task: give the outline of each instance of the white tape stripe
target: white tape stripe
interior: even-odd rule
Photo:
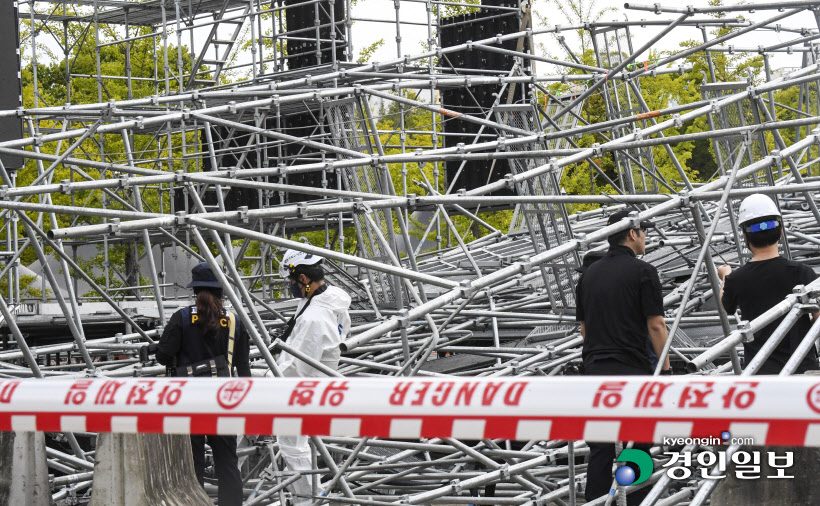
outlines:
[[[457,419],[453,421],[451,434],[453,438],[460,439],[483,439],[486,422],[485,420],[471,420]]]
[[[190,433],[190,417],[184,416],[166,416],[163,420],[163,432],[167,434],[186,434]]]
[[[804,444],[807,446],[820,446],[820,423],[813,424],[808,424]]]
[[[518,422],[516,434],[516,439],[521,440],[548,440],[550,436],[552,422],[548,420],[522,420]]]
[[[621,423],[620,421],[587,421],[584,428],[583,439],[586,441],[617,441],[618,439]]]
[[[219,417],[217,420],[217,434],[222,435],[240,435],[244,434],[245,428],[245,417]]]
[[[20,415],[16,415],[11,417],[11,426],[14,431],[36,431],[36,416]]]
[[[272,430],[274,435],[296,436],[301,435],[302,419],[301,417],[277,417],[273,419]]]
[[[61,417],[61,422],[60,420],[61,429],[65,432],[86,432],[86,416],[69,416],[65,415]]]
[[[747,437],[751,437],[756,444],[761,445],[765,444],[769,427],[769,423],[755,423],[735,422],[730,424],[729,431],[732,438]]]
[[[137,422],[138,418],[135,416],[111,416],[111,428],[112,432],[137,433]]]
[[[653,439],[654,442],[663,442],[663,437],[682,437],[686,438],[691,436],[693,426],[693,422],[677,422],[661,421],[656,423]]]
[[[422,425],[422,419],[392,419],[390,426],[390,437],[398,439],[415,439],[420,438]]]
[[[358,437],[360,434],[361,422],[361,418],[335,418],[331,420],[330,427],[330,436],[349,437]]]

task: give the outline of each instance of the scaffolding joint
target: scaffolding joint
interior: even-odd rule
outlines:
[[[174,225],[177,227],[183,227],[187,226],[187,213],[184,211],[176,211],[174,218]]]
[[[415,211],[417,207],[418,201],[418,196],[414,193],[410,193],[406,195],[407,203],[407,210],[410,211]]]
[[[508,189],[514,190],[515,188],[515,180],[513,174],[509,173],[504,176],[504,178],[505,182]]]
[[[589,241],[587,238],[587,234],[583,232],[579,232],[575,234],[575,238],[577,245],[577,251],[582,252],[588,250],[589,246]]]
[[[70,180],[66,179],[62,179],[60,183],[60,192],[66,195],[71,195],[73,192]]]
[[[598,158],[602,157],[603,152],[600,143],[593,143],[591,147],[593,157],[598,157]]]
[[[691,208],[693,204],[691,197],[688,190],[683,190],[679,192],[680,204],[680,208]]]
[[[112,218],[108,224],[108,228],[109,234],[116,236],[121,236],[120,225],[120,218]]]
[[[814,300],[820,295],[820,289],[808,290],[805,285],[798,285],[793,288],[793,294],[797,296],[797,303],[806,305],[810,304],[814,304]]]
[[[754,341],[754,335],[751,329],[749,321],[745,320],[741,321],[737,324],[737,330],[742,337],[742,343],[750,343]]]
[[[248,211],[248,206],[241,206],[237,207],[238,221],[243,224],[248,224],[249,222]]]
[[[476,289],[472,285],[471,280],[461,280],[459,284],[459,288],[461,292],[463,298],[468,299],[472,297]]]

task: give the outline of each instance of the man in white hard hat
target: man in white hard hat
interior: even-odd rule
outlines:
[[[341,289],[325,284],[322,257],[295,250],[287,250],[279,268],[280,275],[289,281],[291,294],[300,300],[294,317],[290,320],[282,337],[288,345],[333,370],[338,368],[341,353],[340,345],[349,332],[351,322],[348,311],[351,301],[350,296]],[[294,471],[311,469],[311,454],[307,436],[280,436],[278,440],[281,452],[289,468]],[[286,352],[282,352],[277,361],[284,377],[324,377],[326,374]],[[295,497],[294,504],[301,506],[311,504],[312,489],[309,478],[305,476],[293,483]]]
[[[721,302],[728,313],[733,313],[739,309],[744,320],[751,321],[782,301],[798,285],[806,285],[818,277],[811,268],[805,265],[779,256],[778,243],[782,235],[782,219],[780,211],[772,199],[763,194],[753,194],[743,200],[740,207],[737,221],[742,230],[744,238],[753,255],[750,261],[734,271],[727,265],[722,265],[717,272],[722,281]],[[803,315],[785,336],[770,356],[761,366],[757,373],[775,375],[781,371],[811,326],[809,315]],[[755,334],[752,342],[744,344],[744,362],[747,366],[784,318],[779,318]],[[818,369],[818,361],[814,346],[795,371],[797,373]],[[817,312],[811,318],[817,319]]]

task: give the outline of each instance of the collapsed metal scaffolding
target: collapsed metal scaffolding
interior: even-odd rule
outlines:
[[[251,333],[254,370],[278,374],[273,355],[289,347],[276,337],[295,306],[284,297],[277,260],[288,247],[327,257],[330,282],[351,292],[353,325],[337,375],[518,376],[577,374],[582,340],[574,321],[576,269],[586,251],[606,249],[606,235],[629,227],[630,220],[606,227],[607,216],[627,205],[659,226],[647,244],[647,259],[660,270],[671,338],[667,349],[678,374],[753,374],[760,360],[741,369],[738,343],[781,315],[792,325],[802,313],[815,310],[816,286],[800,289],[758,321],[740,322],[714,300],[720,289],[715,262],[739,264],[750,258],[733,220],[741,198],[759,191],[776,198],[785,218],[784,253],[813,267],[820,263],[820,216],[814,195],[820,188],[820,50],[818,29],[782,27],[779,20],[803,13],[815,19],[819,3],[796,1],[702,8],[627,6],[659,15],[655,19],[534,28],[529,2],[496,2],[482,11],[516,16],[520,30],[442,48],[440,37],[446,6],[474,9],[471,3],[395,0],[395,19],[359,18],[351,1],[175,0],[46,0],[22,2],[21,17],[30,20],[33,105],[0,114],[24,120],[24,138],[0,142],[0,154],[20,156],[36,167],[34,180],[18,185],[21,171],[2,166],[3,297],[0,302],[5,335],[0,367],[2,377],[148,376],[165,374],[164,366],[139,363],[138,348],[157,339],[169,315],[190,301],[181,286],[194,262],[206,261],[216,268],[232,306]],[[562,441],[408,441],[315,437],[314,500],[356,504],[575,504],[584,482],[586,444]],[[54,501],[87,501],[93,477],[93,434],[67,433],[50,437],[48,455]],[[292,473],[280,467],[276,439],[247,437],[240,452],[249,504],[283,504]],[[70,63],[75,45],[91,44],[95,74],[77,73],[68,63],[59,68],[67,84],[66,104],[44,103],[38,86],[39,38],[50,37]],[[707,67],[700,100],[651,111],[641,88],[650,79],[691,70],[690,55],[702,55]],[[527,50],[527,40],[585,30],[594,47],[594,64],[542,57]],[[673,482],[660,470],[644,486],[654,487],[645,504],[705,504],[718,481]],[[358,25],[394,27],[397,58],[380,63],[353,62],[353,21]],[[725,83],[717,78],[712,56],[725,52],[761,55],[765,78]],[[692,181],[672,147],[693,140],[711,142],[717,171],[703,182]],[[512,56],[515,65],[501,72],[451,66],[447,57],[468,50]],[[504,176],[465,191],[458,177],[444,181],[445,163],[458,163],[458,174],[469,170],[472,161],[488,161]],[[416,23],[402,14],[415,7],[424,8],[427,50],[404,55],[401,32]],[[441,90],[497,89],[493,106],[444,107]],[[700,32],[704,42],[650,61],[647,50],[686,27]],[[568,195],[561,186],[564,170],[587,162],[593,195]],[[782,51],[803,53],[803,66],[777,77],[769,67],[772,55]],[[470,143],[448,144],[444,122],[470,122],[480,128]],[[124,75],[109,75],[100,55],[111,45],[125,54]],[[795,38],[767,47],[753,47],[748,36],[775,29]],[[152,66],[136,76],[130,61],[134,47],[147,42]],[[92,82],[96,103],[72,103],[71,82]],[[820,329],[816,323],[783,373],[788,375],[815,344]],[[591,124],[581,113],[584,103],[600,99],[606,120]],[[630,29],[648,26],[657,32],[636,49]],[[797,108],[775,102],[774,94],[785,89],[799,93]],[[708,122],[707,132],[669,132],[697,119]],[[658,170],[657,157],[668,157],[677,174],[673,181]],[[311,13],[309,27],[296,28],[287,12]],[[394,128],[379,127],[386,106],[396,108]],[[425,129],[405,125],[413,113],[429,118]],[[125,97],[112,100],[108,86],[125,82]],[[728,16],[751,10],[763,16],[756,22]],[[552,64],[556,73],[538,74],[533,62]],[[40,271],[24,270],[20,258],[35,258]],[[602,143],[579,145],[583,134],[595,134]],[[510,212],[509,226],[499,227],[493,216]],[[606,173],[601,159],[613,155],[616,169]],[[113,26],[119,37],[107,40],[102,28]]]

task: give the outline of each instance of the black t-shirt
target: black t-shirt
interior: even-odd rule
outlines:
[[[779,256],[768,260],[749,262],[728,275],[725,280],[722,303],[727,312],[731,314],[739,309],[744,320],[751,321],[782,301],[798,285],[806,285],[818,277],[811,268],[800,263]],[[803,315],[776,348],[759,372],[766,374],[778,374],[799,344],[812,324],[809,315]],[[756,333],[752,342],[744,344],[744,363],[749,363],[784,318],[781,317]],[[795,372],[819,369],[815,348],[813,347]]]
[[[606,256],[591,265],[579,280],[576,291],[577,308],[576,320],[585,322],[585,337],[583,349],[583,358],[586,366],[597,360],[612,358],[629,365],[651,371],[648,344],[650,339],[647,320],[651,316],[663,315],[663,302],[661,286],[657,271],[652,265],[637,258],[630,248],[620,245],[611,247]]]
[[[218,342],[206,345],[197,324],[193,323],[189,325],[190,334],[186,340],[183,335],[183,308],[173,314],[164,330],[159,342],[156,354],[157,361],[164,365],[171,365],[175,358],[178,366],[189,365],[221,355],[228,357],[228,350],[229,330],[226,317],[223,319]],[[241,377],[251,377],[249,362],[249,335],[237,317],[237,331],[235,335],[234,352],[232,365],[236,368],[237,375]]]

